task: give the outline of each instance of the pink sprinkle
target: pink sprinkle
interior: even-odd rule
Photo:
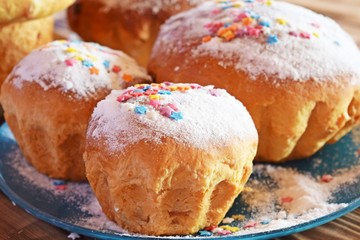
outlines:
[[[170,107],[166,106],[165,107],[161,107],[160,110],[160,114],[166,117],[170,117],[173,111]]]
[[[222,236],[227,235],[228,235],[232,233],[230,230],[221,230],[223,231],[218,231],[217,234],[220,235],[224,235]]]
[[[289,35],[296,37],[300,36],[299,35],[299,34],[293,31],[291,31],[290,30]]]
[[[56,188],[54,189],[58,190],[62,190],[62,191],[67,189],[67,186],[65,185],[59,185],[54,187]]]
[[[249,13],[245,12],[240,13],[237,17],[236,17],[234,21],[236,21],[234,22],[240,21],[245,18],[249,18],[250,17]]]
[[[212,96],[216,96],[216,97],[220,96],[220,94],[218,90],[216,89],[210,89],[209,91]]]
[[[75,59],[69,59],[65,60],[65,62],[67,66],[71,66],[75,65],[76,61]]]
[[[249,221],[248,223],[244,225],[244,228],[252,228],[256,226],[257,224],[257,222],[253,221]]]
[[[262,30],[252,27],[247,27],[247,31],[249,36],[256,37],[258,37],[260,35],[261,31]]]
[[[117,98],[117,101],[121,102],[125,102],[133,97],[129,94],[127,93],[126,93],[124,94],[123,94]]]
[[[284,197],[280,199],[281,203],[289,203],[293,201],[293,198],[289,196],[290,197]]]
[[[327,183],[333,180],[333,177],[331,175],[327,174],[325,176],[324,174],[321,178],[321,181]]]
[[[311,34],[305,32],[301,32],[303,33],[300,33],[300,37],[304,38],[305,39],[310,39],[311,38]]]
[[[316,28],[320,28],[320,24],[316,23],[312,23],[310,24]]]
[[[221,11],[219,9],[215,9],[210,13],[215,14],[219,14]]]
[[[166,105],[175,111],[178,111],[178,107],[174,104],[170,103],[168,104]]]
[[[150,100],[149,105],[155,108],[155,109],[159,107],[160,103],[158,100]]]
[[[201,87],[201,85],[197,84],[190,84],[190,87],[193,89],[200,89]]]

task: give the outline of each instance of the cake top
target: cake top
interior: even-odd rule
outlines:
[[[195,6],[202,2],[206,1],[204,0],[146,0],[148,1],[140,0],[101,0],[109,6],[111,6],[115,5],[120,6],[124,9],[128,9],[135,10],[141,12],[145,12],[151,10],[152,14],[157,14],[162,11],[161,10],[170,8],[176,10],[174,11],[178,12],[182,10],[183,6]]]
[[[158,43],[161,48],[168,49],[168,54],[172,54],[172,51],[181,51],[189,46],[193,46],[191,54],[193,58],[200,56],[210,56],[218,59],[218,64],[224,68],[233,67],[237,70],[246,72],[252,79],[256,79],[259,75],[268,76],[274,76],[277,81],[288,79],[299,81],[305,81],[311,79],[318,81],[335,81],[338,76],[347,76],[354,81],[360,82],[360,56],[359,49],[349,35],[345,32],[332,20],[307,9],[289,3],[266,0],[219,0],[217,1],[210,1],[188,11],[177,15],[168,20],[162,29]]]
[[[215,89],[211,86],[203,87],[196,84],[179,84],[163,83],[161,84],[144,84],[136,85],[125,90],[115,90],[104,100],[98,103],[93,114],[88,133],[95,139],[99,137],[105,138],[106,144],[110,151],[122,151],[124,147],[143,140],[160,143],[162,137],[169,137],[178,142],[194,147],[204,149],[210,149],[217,146],[227,146],[235,139],[240,140],[257,140],[257,132],[249,114],[243,105],[224,90]]]
[[[36,0],[0,0],[0,24],[6,24],[17,21],[23,21],[40,18],[46,17],[51,15],[58,11],[62,10],[74,3],[74,0],[40,0],[42,1]]]
[[[82,98],[92,96],[99,89],[120,89],[134,81],[139,79],[150,82],[150,78],[144,69],[138,66],[134,60],[123,53],[92,43],[88,43],[77,41],[65,41],[61,40],[52,42],[45,46],[32,52],[19,63],[14,69],[10,76],[14,78],[14,85],[21,88],[24,82],[34,82],[38,84],[45,90],[52,88],[59,88],[61,91],[74,93],[77,97]]]

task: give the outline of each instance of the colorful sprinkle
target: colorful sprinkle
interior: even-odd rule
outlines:
[[[224,225],[219,227],[225,230],[231,231],[232,233],[236,232],[240,230],[240,228],[227,225]]]
[[[178,121],[183,119],[183,116],[181,112],[172,112],[170,116],[171,119]]]
[[[90,69],[89,67],[89,71],[91,75],[98,75],[99,73],[99,69],[95,67],[91,67]]]
[[[260,222],[262,225],[267,225],[272,221],[269,219],[265,219]]]
[[[204,230],[208,231],[212,231],[218,227],[214,225],[211,226],[207,227],[204,228]]]
[[[135,109],[135,113],[141,115],[146,114],[147,110],[148,110],[146,106],[136,106]]]
[[[291,203],[294,199],[292,197],[288,196],[289,197],[282,197],[280,200],[281,203]]]
[[[323,175],[321,178],[321,181],[327,183],[331,182],[333,180],[333,176],[329,175],[330,174],[325,174],[327,175]]]
[[[65,60],[66,65],[69,66],[74,66],[76,62],[76,60],[74,59],[69,59]]]
[[[279,23],[281,25],[286,25],[287,23],[288,22],[284,19],[282,18],[278,18],[276,19],[277,23]]]
[[[93,63],[87,60],[83,60],[82,63],[83,66],[88,67],[89,67],[89,68],[94,66]]]
[[[105,61],[104,59],[103,64],[106,69],[109,69],[110,67],[110,61],[106,60]]]
[[[114,73],[118,73],[122,70],[121,69],[119,66],[115,65],[114,65],[112,69],[112,70]]]
[[[278,41],[278,37],[275,35],[269,35],[267,39],[267,43],[272,44],[276,44]]]
[[[257,223],[258,222],[252,221],[250,221],[244,225],[245,230],[247,228],[251,228],[256,227]]]
[[[128,83],[129,82],[133,81],[133,76],[128,74],[123,74],[122,78],[123,78],[124,81]]]
[[[311,34],[310,34],[306,32],[301,32],[300,35],[300,37],[306,39],[310,39],[311,38]]]
[[[208,231],[202,230],[204,231],[199,231],[199,236],[205,236],[203,237],[208,236],[212,236],[212,233],[209,231]]]

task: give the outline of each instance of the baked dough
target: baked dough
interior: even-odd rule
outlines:
[[[77,0],[75,4],[69,8],[68,13],[69,24],[73,30],[79,34],[84,40],[97,42],[115,49],[121,50],[133,57],[143,66],[147,65],[149,56],[161,24],[168,18],[177,13],[188,9],[199,3],[204,2],[204,0]]]
[[[0,66],[0,86],[15,65],[25,56],[34,49],[39,47],[53,40],[53,28],[54,22],[52,16],[46,18],[29,21],[18,23],[13,23],[1,26],[0,27],[0,54],[2,57],[2,63]]]
[[[106,215],[124,228],[132,232],[153,235],[161,235],[192,234],[207,226],[219,224],[238,195],[242,190],[252,171],[252,161],[255,155],[257,146],[257,133],[251,117],[241,103],[225,91],[211,87],[202,87],[196,84],[167,84],[140,85],[121,91],[114,90],[107,98],[98,104],[91,118],[87,133],[86,147],[84,155],[87,177]]]
[[[158,82],[169,81],[177,82],[194,81],[203,85],[213,84],[217,87],[226,89],[246,106],[253,118],[259,134],[259,145],[257,160],[277,162],[307,157],[315,153],[327,143],[335,142],[359,123],[360,115],[360,58],[359,49],[351,38],[333,20],[301,7],[289,3],[270,1],[210,1],[196,8],[172,17],[163,25],[153,51],[148,70]]]
[[[144,69],[140,68],[133,60],[121,52],[109,49],[96,44],[64,41],[55,41],[33,52],[23,59],[14,69],[2,86],[1,102],[5,111],[5,118],[16,138],[22,152],[28,161],[41,172],[51,177],[72,180],[85,180],[85,170],[82,156],[84,149],[86,127],[90,116],[97,102],[102,99],[113,89],[120,89],[137,82],[146,82],[150,80]]]
[[[57,12],[66,8],[72,4],[75,0],[39,0],[0,0],[0,25],[4,24],[8,24],[13,22],[26,21],[50,16]]]

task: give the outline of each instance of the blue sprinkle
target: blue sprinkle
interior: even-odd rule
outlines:
[[[88,67],[92,67],[93,65],[93,63],[87,60],[83,60],[82,63],[83,66]]]
[[[253,12],[250,14],[253,19],[257,19],[256,20],[260,18],[260,15],[257,14]]]
[[[143,90],[146,91],[152,88],[150,87],[152,86],[148,85],[144,87]]]
[[[136,114],[140,114],[141,115],[146,114],[147,110],[148,110],[147,107],[143,106],[136,106],[135,108],[135,112]]]
[[[202,230],[204,231],[199,231],[199,235],[202,236],[212,236],[212,233],[209,231],[208,231]]]
[[[270,23],[266,21],[260,21],[260,23],[258,23],[262,26],[266,27],[270,27]]]
[[[231,26],[231,23],[225,23],[224,26],[225,28]]]
[[[334,44],[338,46],[341,46],[340,42],[336,41],[334,41]]]
[[[103,63],[104,67],[107,69],[111,68],[110,67],[110,62],[108,60],[104,60]]]
[[[178,120],[182,120],[183,118],[183,116],[181,112],[172,112],[170,116],[171,119],[178,121]]]
[[[133,92],[143,93],[145,91],[142,89],[137,89],[133,90]]]
[[[74,44],[82,44],[83,42],[79,40],[71,40],[70,42]]]
[[[246,3],[253,3],[255,1],[253,0],[245,0]]]
[[[262,225],[266,225],[270,223],[271,220],[270,219],[267,219],[263,220],[260,222]]]
[[[267,43],[271,44],[275,44],[279,41],[277,36],[275,35],[269,35],[267,41]]]
[[[53,185],[57,186],[66,185],[66,182],[62,180],[55,180],[53,183]]]
[[[158,91],[158,94],[163,95],[170,95],[173,93],[171,91],[165,90],[162,90]]]

